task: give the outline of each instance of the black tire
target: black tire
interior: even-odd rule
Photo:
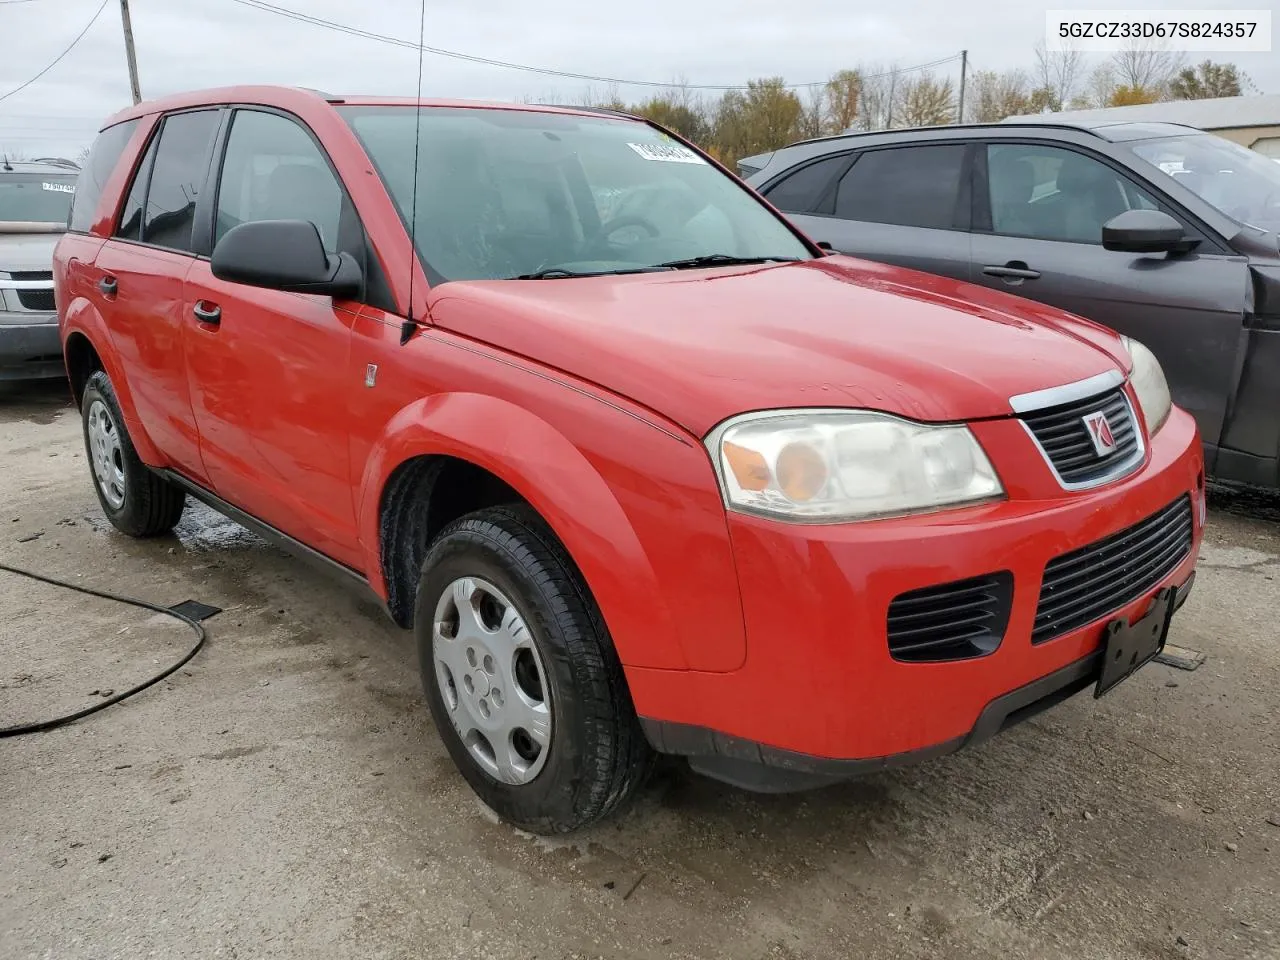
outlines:
[[[541,518],[529,507],[512,505],[481,510],[449,524],[432,544],[423,563],[414,618],[424,688],[434,722],[454,762],[479,797],[501,817],[519,827],[540,834],[566,833],[600,820],[624,803],[643,782],[651,767],[653,755],[639,725],[621,666],[598,608],[566,550]],[[497,587],[514,605],[529,630],[547,680],[552,721],[549,745],[540,770],[527,783],[503,783],[478,763],[452,722],[440,685],[433,650],[433,628],[438,601],[454,581],[464,577],[479,577]]]
[[[138,538],[151,537],[167,533],[178,523],[185,505],[185,494],[183,490],[152,471],[139,458],[130,438],[111,381],[104,371],[96,371],[87,381],[81,401],[82,427],[93,485],[102,509],[112,525],[125,534]],[[123,501],[114,504],[109,498],[95,468],[96,455],[90,427],[91,415],[100,413],[97,405],[104,407],[118,436],[118,447],[111,459],[124,477],[118,489]]]

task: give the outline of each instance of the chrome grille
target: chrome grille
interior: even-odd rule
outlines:
[[[1137,421],[1124,390],[1117,388],[1099,395],[1038,410],[1020,413],[1019,417],[1034,438],[1064,487],[1091,486],[1122,476],[1137,467],[1142,455],[1142,440]],[[1098,452],[1084,418],[1097,414],[1104,414],[1113,444],[1110,450]]]

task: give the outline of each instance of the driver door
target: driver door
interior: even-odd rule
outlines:
[[[1245,258],[1226,252],[1191,224],[1187,217],[1099,157],[1058,144],[1000,141],[985,143],[974,166],[974,203],[971,270],[974,282],[1056,306],[1144,342],[1162,362],[1174,401],[1196,416],[1203,440],[1214,449],[1219,441],[1240,355],[1248,276]],[[1100,243],[1103,223],[1120,213],[1133,208],[1160,209],[1182,222],[1186,234],[1202,239],[1200,247],[1188,255],[1136,254],[1105,250]]]
[[[187,371],[203,457],[214,493],[242,510],[339,561],[355,567],[362,561],[356,542],[348,441],[349,379],[347,375],[352,328],[361,305],[325,296],[289,293],[221,281],[212,275],[208,259],[201,259],[187,275],[184,296]],[[338,251],[349,237],[363,236],[355,212],[321,148],[303,126],[289,116],[261,110],[237,109],[231,120],[220,170],[213,221],[213,244],[238,223],[260,220],[297,219],[315,222],[330,253]]]

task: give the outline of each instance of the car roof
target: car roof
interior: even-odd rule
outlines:
[[[8,173],[32,173],[74,175],[78,174],[80,169],[78,164],[71,160],[60,158],[38,158],[34,160],[13,160],[0,157],[0,175]]]
[[[156,113],[205,106],[216,106],[224,104],[254,104],[288,109],[321,102],[337,105],[382,106],[410,106],[508,110],[585,115],[607,115],[640,121],[625,113],[588,107],[529,103],[367,95],[335,95],[304,87],[264,85],[242,85],[184,92],[130,106],[114,114],[104,123],[103,128],[128,120]]]

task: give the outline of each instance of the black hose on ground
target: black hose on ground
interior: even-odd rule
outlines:
[[[197,641],[181,659],[158,674],[140,684],[76,712],[46,720],[0,728],[0,738],[12,737],[56,728],[76,721],[120,702],[146,689],[171,675],[192,660],[205,644],[207,633],[199,622],[172,609],[138,599],[101,591],[16,567],[0,563],[0,571],[91,596],[129,605],[175,618],[190,627],[196,633]]]

